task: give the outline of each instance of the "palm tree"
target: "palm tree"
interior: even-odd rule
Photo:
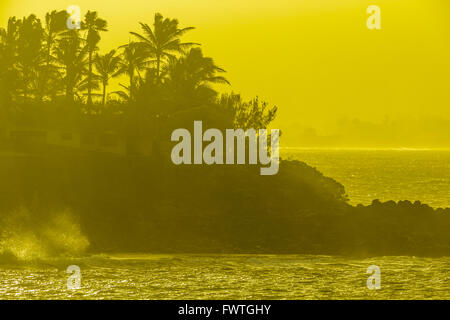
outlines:
[[[121,47],[123,51],[119,63],[119,68],[116,74],[118,76],[123,74],[127,76],[129,80],[129,86],[120,85],[125,88],[128,92],[128,94],[122,91],[114,92],[129,101],[133,100],[138,81],[137,80],[135,75],[138,74],[139,80],[143,80],[140,73],[148,64],[144,55],[143,46],[139,44],[141,43],[131,42],[130,43]]]
[[[117,51],[113,50],[108,53],[104,55],[97,55],[95,61],[95,65],[98,72],[103,85],[102,104],[105,105],[106,101],[106,88],[108,84],[111,77],[117,76],[117,72],[116,72],[119,67],[120,57],[116,56],[116,52]]]
[[[88,101],[88,105],[91,106],[92,104],[92,90],[94,85],[93,82],[93,65],[94,61],[93,56],[94,52],[98,49],[97,45],[100,40],[100,31],[107,31],[107,21],[98,17],[98,13],[95,11],[88,11],[85,16],[85,20],[81,26],[83,30],[87,30],[86,43],[87,50],[88,54],[88,74],[87,79]]]
[[[57,60],[62,67],[61,68],[63,71],[60,76],[63,81],[65,89],[65,95],[68,103],[72,103],[74,100],[74,96],[83,84],[82,76],[86,74],[86,65],[87,47],[81,47],[82,40],[79,36],[77,30],[71,30],[66,32],[62,38],[58,40],[58,45],[54,48],[54,53]]]
[[[0,61],[1,65],[0,72],[0,80],[2,80],[1,88],[5,101],[11,101],[20,82],[18,78],[17,70],[14,67],[17,56],[17,43],[19,35],[18,31],[19,27],[19,24],[16,18],[12,16],[8,21],[6,29],[0,28]]]
[[[230,84],[228,80],[225,77],[217,75],[217,73],[225,73],[226,71],[220,67],[216,66],[212,58],[203,56],[203,51],[199,48],[192,48],[186,55],[174,61],[169,68],[169,75],[172,81],[184,82],[185,84],[189,84],[193,88],[197,89],[203,86],[208,86],[208,84],[213,83]]]
[[[216,66],[212,58],[203,56],[201,48],[192,48],[186,55],[176,59],[172,59],[167,68],[167,75],[166,84],[170,91],[172,96],[177,99],[182,99],[175,104],[182,106],[189,107],[191,101],[194,104],[211,102],[217,97],[217,91],[212,88],[210,84],[229,84],[228,79],[218,74],[226,72],[221,68]]]
[[[65,11],[53,11],[45,15],[44,37],[44,44],[45,66],[39,75],[38,83],[41,88],[39,94],[41,100],[44,95],[49,94],[53,99],[57,91],[58,83],[57,79],[58,73],[57,66],[54,64],[55,60],[52,55],[54,47],[57,43],[58,36],[64,31],[66,30],[66,21],[68,17],[68,13]]]
[[[49,66],[53,57],[51,55],[54,44],[55,45],[57,37],[61,32],[66,30],[66,22],[68,15],[66,11],[57,11],[55,10],[50,13],[47,13],[45,17],[45,26],[44,31],[45,43],[46,65]]]
[[[17,47],[17,60],[16,67],[20,75],[22,86],[21,90],[24,100],[26,100],[33,89],[31,86],[34,82],[35,75],[37,74],[43,65],[42,46],[44,31],[40,20],[35,15],[31,15],[19,21]]]
[[[129,32],[133,35],[138,38],[148,56],[154,59],[150,61],[156,63],[156,76],[157,82],[160,82],[161,64],[164,59],[174,57],[174,54],[183,52],[185,50],[195,45],[200,45],[196,43],[182,43],[179,38],[188,31],[194,29],[194,27],[189,27],[180,29],[178,26],[179,22],[175,19],[164,18],[160,13],[156,13],[154,18],[153,29],[147,24],[140,23],[142,29],[145,35],[143,35],[133,32]]]
[[[13,17],[8,20],[8,23],[6,29],[0,28],[0,52],[2,56],[3,63],[8,63],[2,65],[3,68],[8,67],[12,67],[15,61],[16,51],[17,47],[17,43],[19,35],[18,28],[19,30],[19,24],[16,18]]]

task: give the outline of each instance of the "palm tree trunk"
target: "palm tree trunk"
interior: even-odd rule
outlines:
[[[47,39],[47,46],[46,61],[46,65],[47,69],[49,68],[50,64],[51,48],[51,44],[49,39]],[[50,39],[50,36],[49,37]]]
[[[92,52],[90,49],[89,54],[89,65],[88,82],[88,105],[91,106],[92,104],[92,95],[91,97],[92,91],[92,56]]]
[[[160,81],[160,66],[161,58],[159,54],[158,54],[156,58],[157,58],[157,71],[156,78],[158,85]]]
[[[133,84],[134,72],[130,72],[129,77],[130,77],[129,96],[130,101],[132,101],[132,99],[134,92]]]
[[[28,77],[28,73],[26,72],[24,72],[25,76],[24,79],[25,77],[24,86],[23,92],[24,98],[25,103],[28,97],[28,80],[27,82]]]
[[[50,65],[51,49],[50,34],[47,40],[46,59],[46,64],[43,81],[44,87],[42,91],[42,96],[38,99],[41,101],[42,101],[47,92],[46,91],[45,87],[48,83],[50,78]]]
[[[104,107],[106,103],[106,85],[107,87],[106,83],[103,83],[103,92],[102,103]]]
[[[71,71],[69,67],[67,67],[66,70],[66,99],[69,104],[72,104],[74,100],[73,94],[73,90],[74,86],[72,83],[71,77],[72,77]]]
[[[67,85],[66,90],[66,98],[68,102],[68,103],[72,104],[74,99],[73,98],[73,87],[71,85]]]

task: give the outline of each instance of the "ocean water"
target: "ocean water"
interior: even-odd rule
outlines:
[[[365,259],[355,259],[327,256],[285,255],[116,255],[64,260],[57,259],[37,264],[28,263],[21,265],[0,265],[0,298],[5,299],[450,299],[450,258],[384,257]],[[66,269],[69,264],[79,265],[81,272],[81,289],[73,290],[68,288]],[[367,268],[371,265],[377,265],[380,269],[381,288],[377,290],[368,290],[367,285]]]
[[[31,241],[35,238],[12,237],[1,243],[17,258],[13,258],[0,255],[0,299],[450,299],[450,257],[433,258],[411,257],[375,257],[366,259],[346,257],[302,255],[162,255],[152,254],[130,255],[97,255],[80,258],[48,258],[48,242]],[[301,160],[317,168],[326,175],[334,178],[345,186],[351,203],[369,203],[376,198],[383,200],[418,200],[436,207],[450,207],[450,151],[391,150],[387,151],[357,150],[352,151],[310,150],[283,150],[281,155]],[[381,290],[369,290],[366,283],[369,276],[366,271],[370,265],[379,266],[381,273]],[[69,265],[78,265],[81,271],[81,288],[73,291],[66,286],[69,275],[66,271]],[[56,233],[74,229],[69,218],[55,220]],[[82,248],[87,240],[79,235],[69,243],[79,243]],[[44,230],[37,235],[48,233]]]
[[[389,150],[315,150],[285,149],[280,152],[284,157],[303,161],[316,168],[326,176],[331,177],[344,185],[351,204],[370,204],[374,198],[384,201],[392,200],[396,201],[403,200],[420,201],[434,207],[450,207],[450,150],[411,150],[407,149]]]

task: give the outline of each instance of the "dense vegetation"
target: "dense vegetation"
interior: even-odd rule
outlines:
[[[88,11],[81,23],[81,29],[67,29],[66,22],[69,16],[65,11],[47,13],[43,22],[33,14],[20,20],[15,17],[10,18],[6,28],[0,28],[0,100],[1,120],[16,124],[51,126],[70,126],[79,130],[86,121],[95,121],[95,126],[120,131],[122,135],[157,136],[170,122],[168,118],[183,118],[193,112],[205,119],[209,116],[217,127],[249,127],[264,128],[274,119],[277,109],[256,98],[246,102],[237,94],[221,94],[214,88],[215,84],[230,84],[223,75],[225,71],[214,63],[212,58],[204,56],[199,44],[181,41],[182,36],[194,27],[180,28],[177,19],[164,18],[161,14],[155,14],[153,24],[140,23],[141,33],[129,32],[134,40],[104,54],[100,53],[101,34],[107,32],[108,22],[100,18],[96,12]],[[117,78],[120,83],[121,90],[107,92],[112,78]]]

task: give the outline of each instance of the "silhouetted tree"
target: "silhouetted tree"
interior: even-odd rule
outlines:
[[[52,11],[51,13],[47,13],[45,17],[44,35],[45,67],[43,71],[41,87],[42,87],[41,96],[48,94],[53,98],[55,97],[60,86],[58,79],[58,68],[56,64],[56,60],[53,56],[54,49],[57,43],[58,36],[67,29],[66,22],[69,14],[65,11]]]
[[[17,60],[16,67],[19,72],[19,74],[21,85],[21,92],[24,99],[26,101],[33,90],[32,85],[36,83],[34,80],[41,70],[44,62],[42,52],[42,44],[44,32],[40,20],[35,15],[31,15],[19,21],[17,47]]]
[[[88,54],[88,63],[87,86],[88,93],[87,96],[87,100],[88,106],[92,106],[92,89],[94,89],[93,74],[94,52],[99,49],[97,46],[101,38],[99,33],[102,31],[107,31],[107,21],[98,17],[98,13],[95,11],[88,11],[85,16],[85,19],[82,23],[81,28],[87,31],[86,40],[86,46]]]
[[[116,56],[116,52],[117,51],[113,50],[108,53],[104,55],[97,55],[95,62],[95,65],[103,86],[102,101],[103,107],[106,103],[106,96],[107,98],[106,89],[110,78],[118,75],[117,71],[119,67],[120,57]]]
[[[224,94],[219,98],[219,103],[225,110],[233,110],[235,117],[234,126],[237,128],[247,129],[251,128],[256,129],[261,129],[266,128],[275,118],[278,110],[277,106],[269,107],[269,103],[262,101],[257,97],[249,101],[243,101],[240,95],[232,93],[230,94]]]
[[[78,95],[78,92],[86,88],[86,80],[82,78],[87,72],[86,68],[87,62],[86,58],[87,54],[87,47],[82,47],[82,41],[77,30],[71,30],[66,32],[62,38],[58,40],[58,44],[55,49],[55,54],[56,58],[61,65],[63,70],[62,76],[61,76],[64,83],[66,99],[68,103],[73,103],[75,95]]]
[[[118,91],[114,92],[124,99],[128,101],[133,101],[136,87],[138,82],[136,75],[136,73],[140,81],[142,78],[140,71],[144,70],[147,65],[146,59],[142,45],[138,43],[134,42],[130,42],[130,43],[121,47],[122,50],[121,59],[119,62],[119,69],[116,75],[126,75],[129,80],[129,87],[122,84],[119,84],[128,91],[128,95],[125,91]]]
[[[19,85],[17,70],[15,68],[17,53],[17,45],[19,34],[19,25],[17,20],[15,17],[11,17],[8,22],[6,29],[0,28],[0,77],[2,81],[2,90],[5,102],[6,103],[12,100]]]
[[[148,24],[140,23],[142,29],[145,35],[143,35],[133,32],[129,32],[133,35],[136,36],[143,45],[146,54],[150,60],[147,61],[156,63],[156,79],[158,83],[160,80],[161,64],[164,59],[174,57],[174,54],[181,53],[185,50],[195,45],[199,45],[196,43],[182,43],[180,37],[188,31],[194,29],[194,27],[189,27],[180,29],[178,20],[174,19],[165,18],[157,12],[154,17],[153,30]]]
[[[164,126],[165,119],[183,113],[186,119],[195,113],[221,118],[218,114],[222,110],[227,123],[232,113],[236,126],[262,128],[275,118],[277,107],[269,108],[265,102],[260,102],[258,98],[248,102],[243,102],[239,95],[217,98],[218,92],[214,84],[230,84],[223,75],[225,71],[214,63],[212,58],[204,56],[200,48],[193,48],[197,43],[180,41],[182,36],[194,27],[180,28],[177,19],[164,18],[160,13],[155,14],[152,26],[141,22],[142,34],[130,32],[138,40],[120,47],[120,56],[113,50],[103,56],[96,53],[100,39],[100,33],[107,30],[107,22],[99,17],[96,11],[88,11],[81,26],[81,30],[68,30],[66,24],[68,16],[67,11],[53,11],[46,14],[44,28],[36,15],[31,15],[21,20],[11,18],[6,29],[0,29],[0,75],[2,100],[16,101],[27,100],[43,101],[48,97],[54,103],[59,95],[65,96],[66,104],[71,104],[76,100],[87,104],[88,108],[80,110],[92,111],[94,91],[102,85],[102,105],[106,106],[108,98],[107,88],[112,77],[125,76],[128,81],[127,85],[120,83],[124,90],[114,91],[121,99],[120,106],[128,105],[128,116],[124,117],[125,121],[134,121],[140,132],[154,126],[156,131]]]
[[[226,72],[221,68],[216,66],[212,58],[203,56],[201,48],[192,48],[187,54],[177,58],[171,58],[167,67],[167,77],[165,82],[173,99],[178,107],[186,107],[215,102],[217,91],[212,88],[210,84],[229,84],[228,80],[224,77],[218,74]]]

